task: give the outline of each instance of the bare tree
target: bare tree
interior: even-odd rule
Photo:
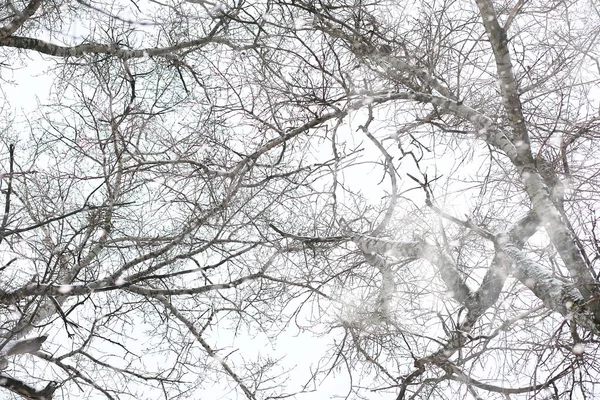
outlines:
[[[597,390],[600,301],[597,230],[600,45],[600,11],[593,1],[520,0],[511,2],[422,0],[411,3],[363,0],[218,2],[200,0],[162,2],[7,0],[0,12],[0,77],[9,88],[11,71],[44,62],[53,85],[36,110],[20,115],[6,89],[2,133],[3,151],[0,295],[2,386],[16,396],[35,399],[64,398],[285,398],[316,390],[331,380],[344,379],[337,394],[353,398],[591,398]],[[307,365],[295,369],[285,358],[299,339],[282,339],[290,333],[312,338],[323,350],[305,349]]]

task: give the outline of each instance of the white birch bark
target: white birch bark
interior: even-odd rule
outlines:
[[[532,291],[544,304],[548,308],[568,318],[572,318],[577,324],[595,334],[599,334],[600,330],[594,319],[593,311],[587,305],[584,298],[578,289],[553,277],[543,266],[527,258],[525,254],[510,240],[509,235],[501,235],[497,242],[500,248],[514,265],[511,270],[512,275]],[[369,254],[389,255],[401,258],[417,258],[426,259],[437,267],[443,280],[456,299],[463,304],[469,304],[473,308],[473,293],[464,282],[454,264],[437,249],[424,243],[417,242],[407,243],[358,235],[352,238],[362,251]],[[501,258],[498,262],[504,262]]]
[[[535,211],[540,218],[550,239],[556,248],[567,268],[577,288],[587,300],[594,298],[597,292],[594,279],[587,264],[556,205],[552,202],[549,189],[537,169],[531,152],[529,136],[522,109],[520,98],[509,51],[507,34],[499,23],[492,3],[487,0],[476,0],[495,58],[503,103],[513,131],[512,136],[515,146],[516,152],[506,151],[507,143],[499,142],[490,142],[505,151],[515,166]],[[600,304],[595,300],[589,304],[596,314],[596,319],[600,322]]]

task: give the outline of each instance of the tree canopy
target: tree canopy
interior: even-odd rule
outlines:
[[[407,399],[588,399],[599,393],[600,255],[598,204],[600,189],[600,7],[594,0],[418,0],[406,2],[382,0],[163,0],[6,0],[0,10],[0,154],[2,215],[0,226],[0,388],[3,396],[34,399],[115,399],[244,398],[251,400],[292,398]]]

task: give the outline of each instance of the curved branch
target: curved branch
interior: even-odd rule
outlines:
[[[372,236],[379,236],[391,219],[396,205],[398,196],[397,191],[397,178],[393,163],[393,159],[383,146],[369,131],[369,126],[373,119],[372,107],[368,107],[369,115],[367,122],[364,126],[359,127],[384,156],[385,160],[386,170],[391,179],[392,193],[388,207],[383,219],[371,233]]]
[[[155,289],[134,285],[127,286],[127,290],[138,294],[151,296],[162,295],[189,295],[203,293],[210,291],[234,288],[245,282],[257,279],[263,276],[263,272],[252,274],[232,281],[227,283],[213,284],[195,288],[175,289]]]
[[[415,100],[419,102],[432,104],[445,109],[454,114],[471,122],[477,129],[479,135],[484,137],[487,143],[505,152],[505,153],[517,170],[526,191],[531,201],[534,210],[543,224],[547,225],[546,232],[555,246],[566,266],[577,288],[586,300],[590,300],[589,307],[594,311],[596,320],[600,323],[600,303],[594,295],[597,291],[595,281],[579,249],[573,241],[571,234],[560,213],[550,198],[550,192],[534,163],[521,153],[524,146],[515,146],[504,132],[494,127],[490,118],[463,104],[449,99],[424,93],[410,92],[401,92],[385,96],[388,100],[393,99]],[[381,93],[372,98],[372,103],[383,102],[384,97]]]
[[[509,394],[517,394],[526,393],[543,389],[550,386],[552,383],[568,374],[572,369],[570,366],[545,382],[541,384],[518,388],[505,388],[480,382],[468,376],[457,367],[451,364],[450,363],[449,369],[457,376],[450,376],[450,379],[469,384],[482,389],[492,392],[500,393],[508,395]]]

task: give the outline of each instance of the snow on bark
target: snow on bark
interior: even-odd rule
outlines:
[[[501,95],[506,112],[510,121],[516,146],[516,153],[509,151],[509,145],[503,141],[487,140],[493,145],[505,150],[511,161],[515,165],[536,213],[540,217],[551,240],[560,255],[577,287],[585,299],[594,299],[595,285],[594,279],[577,245],[551,196],[551,191],[537,169],[531,152],[530,143],[518,91],[518,85],[514,75],[505,29],[500,26],[492,3],[486,0],[475,0],[481,14],[483,23],[487,32],[496,62],[498,76],[501,83]],[[589,304],[596,314],[596,320],[600,322],[600,305],[596,300]]]
[[[483,24],[488,34],[495,58],[498,74],[500,82],[501,96],[505,110],[506,110],[514,130],[515,137],[522,141],[522,145],[519,150],[525,153],[529,153],[530,148],[528,135],[522,112],[522,108],[517,88],[517,84],[513,70],[512,62],[508,48],[508,39],[505,30],[500,26],[495,14],[492,3],[487,0],[476,0],[476,3],[481,13]]]
[[[7,340],[0,344],[0,369],[3,370],[8,367],[7,357],[16,355],[23,354],[33,353],[40,350],[42,344],[47,338],[47,336],[40,336],[34,338],[19,340]]]
[[[546,268],[527,257],[511,239],[514,235],[503,235],[496,241],[501,251],[495,260],[496,268],[487,276],[486,289],[472,292],[461,277],[452,260],[435,247],[422,242],[401,242],[360,235],[354,235],[353,240],[366,255],[388,255],[400,258],[419,258],[426,259],[437,267],[444,282],[456,300],[465,305],[477,315],[489,307],[489,302],[494,300],[501,289],[505,276],[505,270],[502,266],[510,262],[515,263],[510,273],[527,287],[550,309],[568,318],[572,318],[577,324],[595,334],[600,334],[600,330],[594,319],[594,314],[585,303],[585,298],[577,288],[555,278]],[[476,319],[465,321],[465,330],[470,330]],[[509,260],[502,259],[502,254],[508,255]],[[454,345],[460,346],[459,340]],[[489,287],[490,282],[495,284]],[[382,287],[382,293],[386,292]]]
[[[600,334],[600,330],[594,320],[594,313],[586,306],[584,298],[578,289],[553,277],[551,273],[541,265],[530,259],[510,241],[506,237],[502,237],[498,242],[503,252],[508,255],[514,264],[511,274],[532,291],[538,298],[542,300],[545,306],[559,313],[568,318],[572,318],[577,324],[585,328],[595,334]]]
[[[18,395],[30,400],[51,400],[57,388],[56,382],[49,382],[44,389],[38,390],[33,387],[26,384],[24,382],[5,375],[0,375],[0,386]]]
[[[389,255],[400,258],[422,258],[427,260],[437,267],[443,280],[449,291],[453,293],[454,298],[462,304],[465,304],[472,295],[472,291],[465,283],[456,267],[454,262],[437,248],[422,242],[400,242],[360,235],[354,235],[353,240],[363,252],[370,254]]]
[[[21,11],[16,12],[16,16],[7,24],[1,27],[0,28],[0,40],[7,38],[14,34],[26,21],[36,13],[42,4],[42,0],[31,0],[25,8]]]
[[[494,258],[478,289],[473,294],[465,305],[468,311],[465,317],[459,324],[457,329],[451,333],[446,344],[437,351],[431,355],[432,359],[437,360],[447,360],[457,351],[467,343],[470,333],[478,320],[498,299],[507,277],[510,269],[510,259],[501,253],[497,253]],[[539,219],[535,213],[531,212],[510,229],[508,236],[515,244],[517,248],[521,248],[528,238],[532,236],[538,229]]]
[[[560,255],[577,287],[586,299],[591,299],[595,282],[564,221],[556,206],[550,197],[550,191],[537,171],[530,167],[524,167],[521,172],[521,176],[527,192],[532,202],[533,208],[540,218],[550,239]]]
[[[379,270],[382,279],[377,302],[378,307],[377,311],[385,321],[390,319],[390,303],[396,288],[395,285],[393,271],[385,258],[377,254],[373,254],[364,252],[364,256],[368,263]]]

